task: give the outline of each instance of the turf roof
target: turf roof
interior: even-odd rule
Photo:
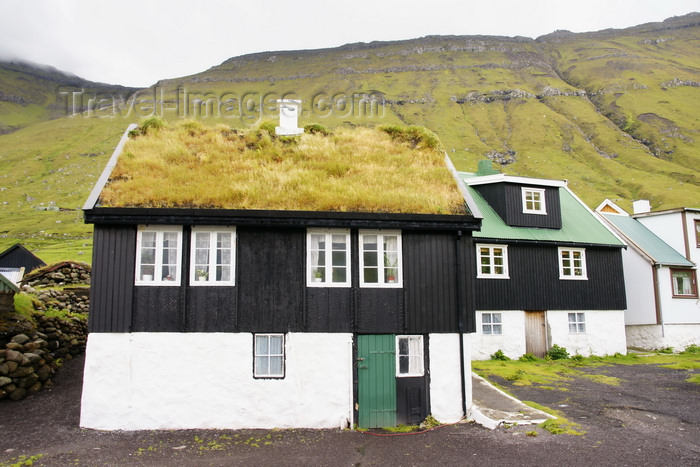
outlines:
[[[247,130],[237,130],[222,126],[207,128],[195,121],[187,121],[173,127],[139,128],[125,146],[107,184],[100,194],[99,205],[105,207],[200,208],[431,214],[467,215],[464,199],[445,161],[445,154],[434,134],[417,127],[339,128],[328,134],[322,129],[295,137],[279,137],[274,134],[274,124],[266,124]]]

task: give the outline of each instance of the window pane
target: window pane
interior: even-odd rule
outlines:
[[[269,361],[268,357],[255,357],[255,373],[258,375],[269,375]]]
[[[365,251],[363,254],[364,265],[374,267],[378,266],[377,253],[378,252],[369,252]]]
[[[141,242],[142,246],[148,248],[155,248],[156,244],[156,233],[154,232],[148,232],[144,231],[143,233],[142,231]]]
[[[491,334],[491,324],[483,324],[482,326],[482,330],[483,334]]]
[[[282,355],[282,348],[283,336],[270,336],[269,339],[270,348],[269,351],[270,355]]]
[[[580,333],[584,333],[586,332],[585,323],[579,323],[578,326],[578,332]]]
[[[364,282],[369,283],[378,283],[378,272],[376,268],[364,268]]]
[[[492,314],[490,313],[483,313],[482,316],[482,322],[485,323],[491,323],[492,318]]]
[[[142,248],[141,251],[141,264],[155,264],[155,248]]]
[[[167,281],[176,281],[177,279],[177,270],[176,266],[170,265],[164,265],[162,268],[162,280]]]
[[[230,281],[231,279],[231,267],[229,266],[217,266],[217,270],[216,279],[218,281]]]
[[[332,254],[332,265],[335,266],[345,266],[346,264],[346,253],[343,251],[333,251]]]
[[[569,326],[569,333],[576,333],[577,331],[577,325],[574,323],[569,323],[568,328]]]
[[[346,250],[346,236],[344,235],[333,234],[332,237],[332,249],[335,250]]]
[[[363,250],[367,251],[368,250],[372,250],[376,251],[378,246],[377,237],[376,235],[365,235],[361,238],[363,238]]]
[[[196,240],[195,241],[196,248],[203,248],[208,249],[210,244],[209,233],[207,232],[197,232],[195,235]]]
[[[499,313],[493,313],[492,315],[493,319],[493,323],[501,323],[501,314]]]
[[[338,282],[342,283],[347,282],[347,272],[346,268],[333,268],[332,271],[332,282]]]
[[[268,355],[269,343],[268,345],[269,337],[267,336],[255,336],[256,344],[256,349],[255,351],[256,355]]]
[[[232,248],[231,247],[231,242],[232,234],[230,233],[218,233],[217,236],[217,248],[228,249]]]
[[[493,330],[493,334],[498,334],[498,335],[502,334],[502,325],[500,324],[494,324],[493,326],[492,324]]]
[[[151,265],[147,265],[149,266],[142,266],[141,269],[141,280],[146,281],[153,281],[155,278],[155,266]]]
[[[408,355],[409,351],[408,339],[406,338],[400,338],[398,339],[399,349],[399,355]]]
[[[283,357],[279,356],[274,356],[269,358],[269,375],[274,376],[281,376],[283,373]]]
[[[407,374],[409,371],[409,357],[406,355],[400,355],[399,358],[399,374]]]
[[[195,250],[195,263],[201,265],[208,264],[209,260],[209,250],[207,249],[199,249]]]

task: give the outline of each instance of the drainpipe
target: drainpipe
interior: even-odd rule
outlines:
[[[465,366],[463,337],[464,333],[464,325],[462,313],[464,300],[463,297],[461,247],[462,232],[458,230],[455,240],[456,268],[457,300],[457,317],[459,340],[460,364],[461,386],[461,390],[463,417],[467,417],[466,394],[466,384],[465,380],[466,376]]]
[[[655,302],[656,300],[657,321],[659,325],[660,323],[662,334],[662,338],[665,338],[665,328],[664,323],[663,310],[660,295],[659,272],[661,265],[657,263],[652,270],[653,272],[654,286]]]

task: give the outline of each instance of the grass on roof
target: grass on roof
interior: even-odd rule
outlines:
[[[412,127],[357,128],[353,129],[339,128],[330,133],[318,131],[308,132],[296,137],[279,137],[274,134],[274,123],[267,122],[248,130],[237,130],[222,126],[207,128],[195,121],[186,121],[174,126],[142,125],[125,147],[107,185],[101,193],[100,206],[121,207],[159,207],[371,212],[435,214],[466,214],[464,201],[444,161],[444,153],[435,135],[422,128]]]

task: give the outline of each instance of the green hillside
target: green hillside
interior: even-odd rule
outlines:
[[[58,100],[22,106],[0,97],[0,127],[28,127],[0,137],[0,185],[23,210],[14,212],[8,222],[9,207],[3,205],[0,248],[37,231],[74,234],[58,231],[51,214],[31,209],[36,203],[63,202],[58,191],[35,189],[27,202],[26,190],[53,183],[62,156],[73,155],[87,162],[67,205],[80,205],[127,123],[155,112],[170,121],[185,117],[196,117],[205,123],[242,127],[276,115],[274,101],[285,96],[303,100],[301,124],[320,123],[325,126],[398,124],[423,125],[436,132],[459,170],[475,170],[479,159],[491,158],[505,173],[568,180],[574,192],[593,208],[606,197],[629,210],[633,199],[649,198],[654,209],[700,205],[700,13],[631,28],[578,34],[560,31],[539,38],[471,36],[434,36],[405,41],[350,44],[339,48],[307,51],[268,52],[236,57],[197,75],[162,81],[126,100],[117,88],[95,91],[97,105],[90,106],[81,93],[78,107],[95,119],[78,116],[30,124],[50,118]],[[31,212],[34,224],[14,219],[15,213]],[[0,82],[3,95],[24,95],[18,92]],[[82,237],[89,234],[89,228],[76,225]],[[81,158],[81,153],[96,153],[95,158]],[[10,73],[0,66],[0,80]],[[26,163],[19,173],[10,167]],[[51,242],[43,239],[36,248]],[[46,134],[46,142],[36,136]]]

